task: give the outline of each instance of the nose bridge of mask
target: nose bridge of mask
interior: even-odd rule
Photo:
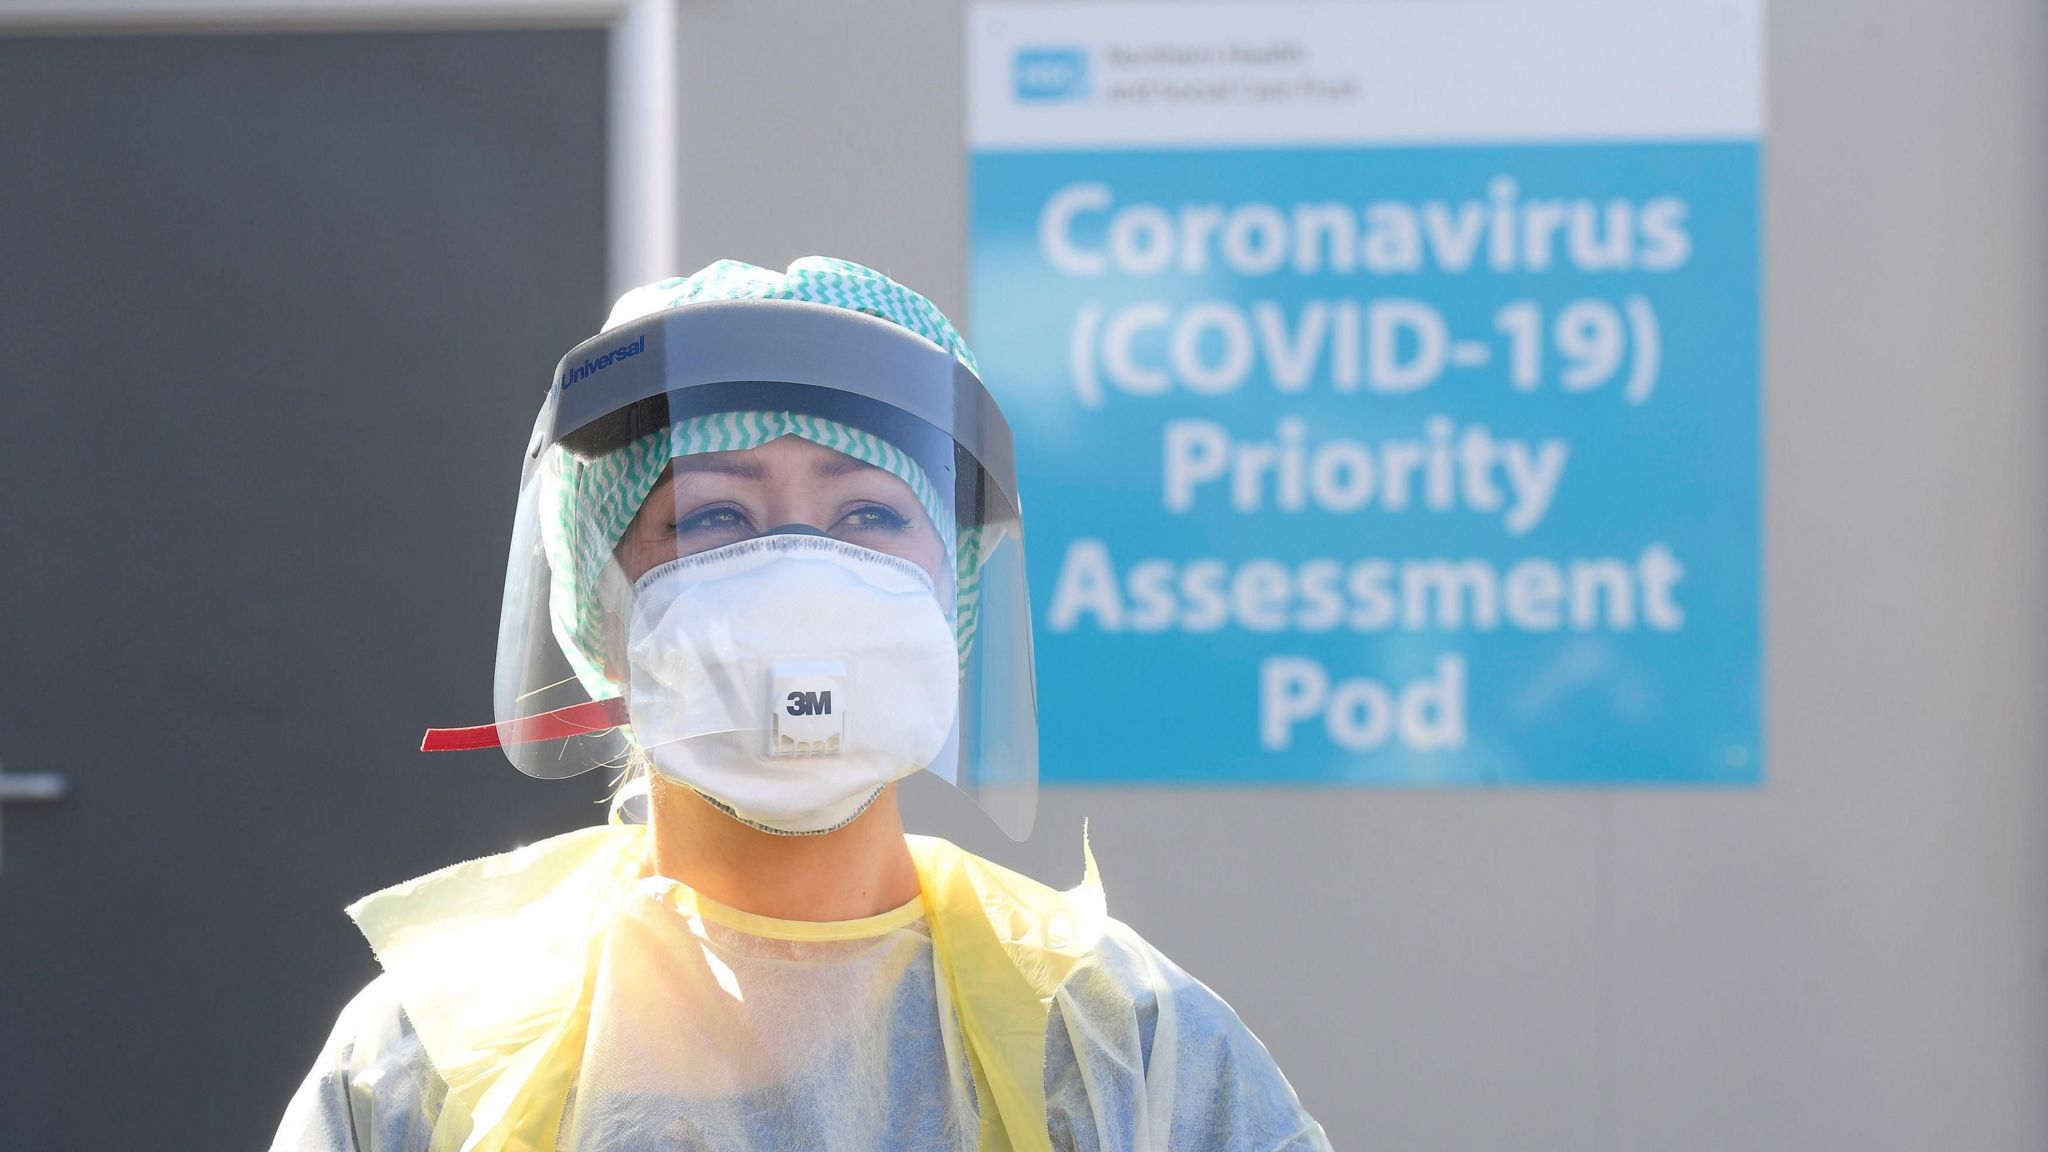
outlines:
[[[815,537],[836,540],[830,533],[819,527],[802,523],[786,523],[769,529],[750,539],[760,539],[779,536]],[[932,593],[940,602],[942,610],[950,614],[951,608],[950,598],[953,590],[950,581],[943,595],[935,585]],[[949,578],[952,574],[949,569],[946,574]],[[868,549],[858,549],[867,553]]]
[[[687,591],[775,570],[768,579],[779,585],[810,583],[822,591],[864,584],[891,595],[902,596],[921,591],[936,604],[936,590],[930,574],[910,560],[843,541],[808,525],[784,525],[735,543],[668,561],[641,575],[632,585],[634,613],[640,613],[650,601],[666,609],[667,603]]]

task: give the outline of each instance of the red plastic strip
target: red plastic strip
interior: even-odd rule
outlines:
[[[420,750],[427,752],[462,751],[540,742],[596,733],[620,726],[626,722],[626,707],[622,697],[600,701],[587,702],[501,724],[454,728],[429,728],[424,735]]]

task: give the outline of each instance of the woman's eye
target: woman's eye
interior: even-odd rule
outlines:
[[[909,527],[909,519],[887,506],[880,504],[869,504],[860,506],[848,514],[843,522],[855,528],[899,531]]]
[[[744,525],[744,519],[739,510],[730,506],[716,506],[698,512],[677,521],[673,529],[676,533],[683,533],[737,529]]]

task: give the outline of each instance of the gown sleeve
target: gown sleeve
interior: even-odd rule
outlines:
[[[426,1152],[445,1089],[396,999],[387,977],[378,977],[343,1010],[318,1059],[290,1101],[271,1147],[272,1152]]]
[[[1221,998],[1121,924],[1113,921],[1103,940],[1057,991],[1048,1025],[1046,1083],[1049,1125],[1054,1146],[1064,1152],[1104,1152],[1127,1149],[1170,1149],[1174,1152],[1328,1152],[1330,1145],[1320,1125],[1308,1114],[1265,1047]]]

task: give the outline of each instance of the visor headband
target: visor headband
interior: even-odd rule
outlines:
[[[625,322],[577,346],[560,362],[531,451],[535,456],[577,429],[641,400],[712,384],[777,383],[811,385],[878,401],[933,425],[966,450],[1015,507],[1016,484],[1013,441],[1007,421],[966,360],[893,321],[828,304],[782,299],[705,300]]]

